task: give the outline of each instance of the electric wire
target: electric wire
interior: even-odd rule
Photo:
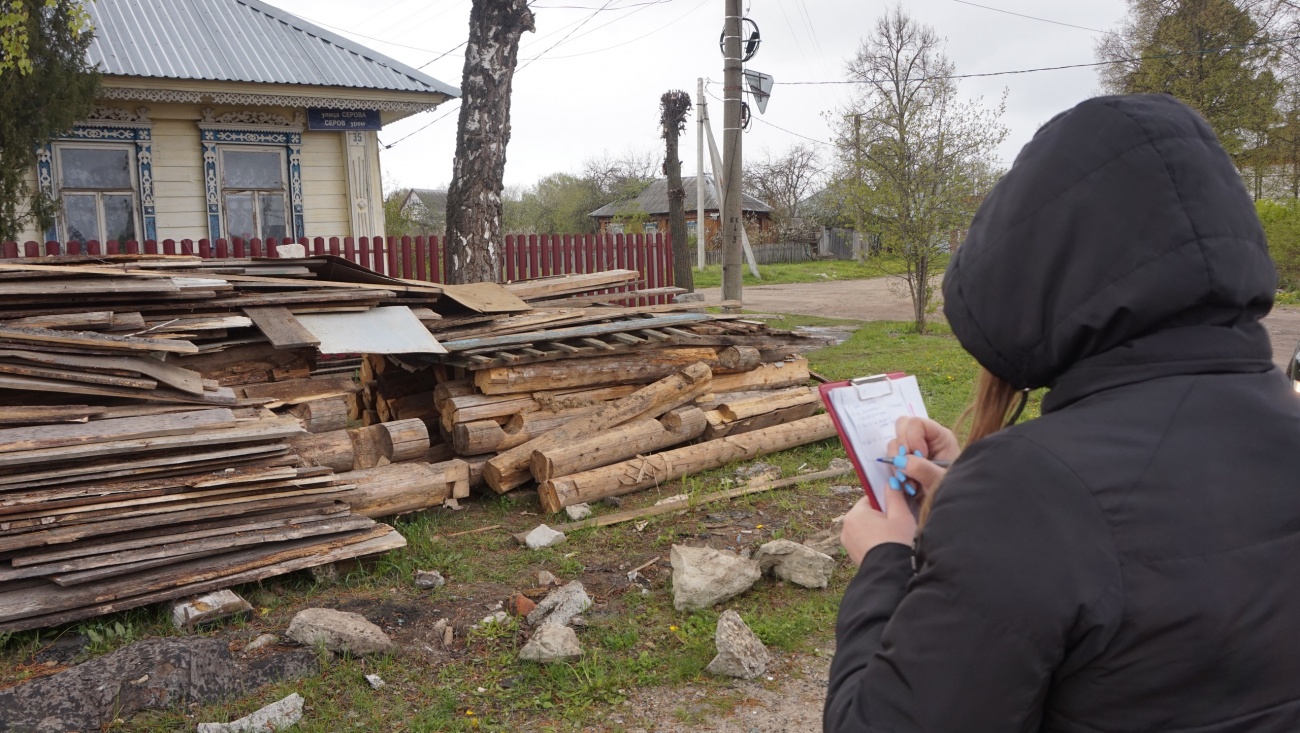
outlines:
[[[965,0],[953,0],[953,2],[1000,13],[1043,22],[1087,31],[1095,33],[1106,33],[1110,32],[1049,19],[1020,13],[989,6],[983,5]]]

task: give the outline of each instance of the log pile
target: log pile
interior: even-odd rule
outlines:
[[[822,341],[772,329],[743,317],[694,312],[689,305],[626,307],[548,307],[531,300],[532,311],[501,317],[446,317],[428,326],[448,353],[400,361],[372,355],[366,358],[368,404],[381,405],[395,416],[413,408],[428,426],[432,442],[468,463],[471,484],[499,494],[536,484],[548,512],[595,498],[638,490],[683,475],[664,462],[689,443],[693,452],[679,464],[697,471],[732,460],[824,439],[832,434],[815,391],[808,386],[811,375],[801,353],[823,345]],[[628,481],[625,462],[640,461]]]

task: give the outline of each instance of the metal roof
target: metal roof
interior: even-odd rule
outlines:
[[[640,210],[650,215],[666,214],[669,212],[668,183],[666,178],[660,178],[651,184],[638,196],[632,199],[609,204],[589,214],[592,218],[602,218],[613,217],[638,205]],[[696,186],[696,176],[682,178],[685,195],[684,210],[688,212],[695,212],[697,207]],[[771,212],[772,208],[760,200],[750,195],[742,193],[742,210],[748,213]],[[706,211],[719,209],[718,201],[713,194],[716,189],[716,183],[705,188],[704,207]],[[706,175],[705,180],[712,182],[714,178]]]
[[[438,93],[459,97],[459,90],[410,67],[259,0],[99,0],[85,4],[95,28],[87,59],[107,75],[342,87],[390,91]]]

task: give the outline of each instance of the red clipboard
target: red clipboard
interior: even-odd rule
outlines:
[[[823,384],[819,385],[819,396],[823,405],[831,419],[848,456],[856,471],[866,495],[875,510],[884,511],[877,499],[865,470],[845,430],[841,420],[830,397],[831,392],[838,389],[854,388],[875,382],[900,379],[908,376],[902,372],[893,372],[855,379]]]

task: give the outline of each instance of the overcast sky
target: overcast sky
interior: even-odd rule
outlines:
[[[512,136],[507,153],[506,184],[530,185],[543,175],[558,171],[578,172],[584,159],[607,152],[615,156],[629,149],[659,149],[658,98],[665,90],[680,89],[695,94],[697,77],[716,80],[709,90],[721,97],[722,58],[717,46],[725,3],[718,0],[534,0],[537,32],[523,35],[512,104]],[[826,144],[832,135],[826,116],[850,100],[853,88],[845,84],[787,85],[782,82],[844,81],[846,62],[889,4],[880,0],[746,0],[747,15],[761,27],[762,47],[746,67],[775,76],[776,85],[767,108],[744,136],[744,155],[752,159],[769,150],[775,155],[807,137]],[[946,51],[960,75],[1092,63],[1098,32],[1115,28],[1125,15],[1125,0],[978,0],[979,7],[956,0],[905,0],[903,8],[947,39]],[[273,4],[331,29],[458,87],[464,58],[457,47],[467,37],[470,0],[269,0]],[[961,94],[994,103],[1007,90],[1006,124],[1011,133],[999,154],[1008,163],[1037,127],[1056,113],[1098,92],[1096,68],[1081,68],[961,80]],[[458,102],[386,126],[380,142],[394,146],[381,154],[386,186],[441,188],[451,179]],[[695,166],[694,116],[683,142],[684,172],[691,175]],[[721,135],[721,104],[709,99],[715,137]],[[830,146],[818,146],[830,157]]]

